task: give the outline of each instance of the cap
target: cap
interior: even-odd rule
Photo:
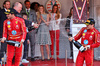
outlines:
[[[84,23],[87,25],[92,24],[90,25],[95,24],[95,20],[91,18],[90,18]]]
[[[11,14],[9,13],[14,14],[15,14],[15,10],[12,8],[9,9],[5,12],[3,13],[7,14]]]

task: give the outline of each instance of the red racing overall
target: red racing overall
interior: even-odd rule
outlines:
[[[74,38],[76,41],[81,38],[81,44],[83,44],[83,46],[90,45],[90,49],[88,49],[87,51],[81,52],[79,51],[78,55],[76,60],[76,66],[83,66],[84,60],[85,60],[86,63],[86,66],[93,66],[93,48],[99,47],[99,44],[100,44],[100,39],[99,38],[100,36],[99,36],[99,31],[94,28],[93,29],[86,29],[86,27],[83,27],[79,32]],[[98,37],[99,36],[99,37]]]
[[[26,36],[26,27],[23,19],[18,17],[16,17],[12,19],[8,19],[4,21],[3,32],[3,38],[8,38],[6,39],[16,41],[20,42],[25,40]],[[7,45],[7,66],[13,66],[11,65],[18,66],[19,66],[22,54],[22,49],[23,45],[19,46],[21,47],[16,47],[11,45]],[[15,55],[15,59],[14,62],[16,63],[12,64],[12,60]]]

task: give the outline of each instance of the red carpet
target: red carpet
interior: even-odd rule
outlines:
[[[65,59],[60,59],[56,61],[54,60],[47,61],[49,60],[42,61],[40,60],[32,61],[31,60],[29,64],[25,64],[25,63],[22,65],[29,66],[27,65],[34,66],[65,66],[66,64],[65,63]],[[73,60],[68,60],[68,66],[73,66],[75,64],[71,61]],[[56,63],[55,64],[55,62],[56,62]]]
[[[48,60],[43,61],[39,60],[33,61],[28,62],[30,63],[23,63],[24,66],[66,66],[65,59],[60,59],[56,61],[54,60],[46,61]],[[75,62],[74,64],[72,60],[68,59],[67,62],[67,66],[75,66]],[[96,61],[95,59],[94,64],[94,66],[100,66],[100,61]],[[85,64],[82,66],[87,66]],[[56,63],[55,64],[55,62],[56,62]],[[3,64],[3,66],[4,66],[4,65]]]
[[[60,59],[56,61],[54,60],[46,61],[48,60],[43,61],[39,60],[34,61],[30,61],[30,63],[28,64],[24,64],[22,65],[29,66],[27,65],[34,66],[66,66],[65,59]],[[69,59],[67,61],[67,66],[75,66],[75,62],[74,64],[73,61]],[[100,61],[94,61],[94,66],[100,66]],[[85,64],[82,66],[87,66]],[[55,64],[55,62],[56,62],[56,63]]]

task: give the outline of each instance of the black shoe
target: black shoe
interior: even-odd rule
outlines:
[[[39,56],[35,56],[37,57],[33,57],[36,58],[41,58]]]
[[[50,57],[48,57],[47,60],[50,61]]]
[[[43,61],[44,61],[44,59],[40,59]]]
[[[41,60],[44,61],[45,60],[43,56]]]
[[[49,61],[50,61],[50,59],[46,59]]]
[[[40,59],[39,55],[38,57],[33,57],[36,59],[34,60],[39,60]]]
[[[35,58],[31,58],[31,61],[35,61]]]
[[[25,66],[22,64],[20,64],[20,66]]]

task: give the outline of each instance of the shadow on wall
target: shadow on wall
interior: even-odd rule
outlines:
[[[96,17],[95,22],[96,22],[95,26],[98,31],[100,31],[100,5],[96,7],[96,12],[95,10],[96,14]],[[94,59],[96,60],[100,60],[100,50],[99,52],[100,48],[100,47],[96,48],[94,50]]]
[[[100,32],[100,6],[97,6],[96,9],[96,21],[95,19],[96,23],[95,26]]]

